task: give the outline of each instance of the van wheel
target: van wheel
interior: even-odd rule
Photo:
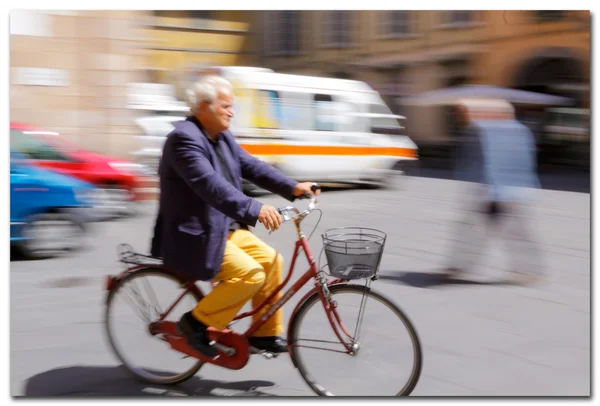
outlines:
[[[77,250],[83,246],[84,227],[82,223],[73,215],[61,213],[49,213],[32,216],[23,230],[22,236],[26,239],[19,244],[19,247],[24,256],[30,259],[38,259],[54,257],[61,255],[68,251]]]
[[[382,187],[389,190],[398,190],[402,188],[403,181],[404,179],[405,173],[399,166],[397,167],[395,166],[390,172],[386,178],[384,179]]]
[[[402,180],[405,174],[401,169],[392,168],[386,176],[377,180],[373,180],[362,184],[362,188],[369,190],[379,189],[388,190],[397,190],[401,189]]]

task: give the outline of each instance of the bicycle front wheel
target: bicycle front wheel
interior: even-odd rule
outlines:
[[[333,329],[317,291],[307,298],[290,321],[290,331],[291,357],[303,378],[316,393],[322,396],[408,396],[416,385],[421,373],[422,357],[421,347],[416,331],[409,320],[398,307],[381,295],[364,286],[343,284],[330,287],[330,302],[335,304],[337,314],[344,328],[338,327],[343,340],[354,345],[354,351],[349,354]]]
[[[121,280],[117,286],[110,293],[107,299],[105,318],[105,327],[111,347],[127,369],[139,379],[156,384],[176,384],[191,378],[202,366],[203,362],[176,351],[159,335],[155,336],[150,333],[150,324],[158,320],[162,313],[174,305],[178,297],[183,294],[184,281],[158,268],[149,267],[134,271]],[[165,319],[174,322],[179,320],[182,314],[192,309],[201,299],[189,289]]]

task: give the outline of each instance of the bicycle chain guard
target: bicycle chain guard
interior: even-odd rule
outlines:
[[[219,355],[215,358],[211,358],[202,354],[189,345],[186,338],[180,334],[176,322],[163,321],[158,323],[155,327],[155,331],[163,335],[162,339],[170,344],[173,349],[184,354],[198,359],[202,361],[226,368],[236,370],[243,368],[248,363],[249,357],[249,344],[247,338],[243,335],[230,330],[219,330],[209,327],[208,332],[209,338],[222,346],[228,347],[235,350],[235,355],[229,356],[219,350]]]

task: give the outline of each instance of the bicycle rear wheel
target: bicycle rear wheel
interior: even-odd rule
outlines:
[[[323,308],[318,291],[311,295],[303,302],[290,322],[290,330],[291,357],[303,378],[316,393],[323,396],[408,396],[416,386],[421,373],[422,357],[421,347],[416,331],[409,320],[398,307],[381,295],[364,286],[343,284],[330,287],[330,303],[337,302],[336,310],[350,338],[340,331],[345,341],[356,344],[354,355],[348,354],[340,340],[335,333]],[[359,322],[359,317],[361,306],[363,311]]]
[[[203,362],[175,351],[160,335],[155,336],[150,333],[149,325],[158,319],[162,313],[172,306],[183,291],[184,281],[164,271],[160,268],[149,267],[134,271],[121,280],[117,286],[110,292],[107,299],[105,315],[105,327],[111,347],[127,369],[139,379],[156,384],[176,384],[191,378],[202,366]],[[165,321],[178,321],[182,314],[193,308],[201,298],[190,289],[168,315]]]

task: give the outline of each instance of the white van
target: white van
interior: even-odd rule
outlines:
[[[384,185],[388,179],[402,163],[417,160],[417,146],[411,139],[403,134],[403,128],[398,121],[405,118],[393,114],[376,91],[363,82],[347,80],[275,73],[270,69],[238,67],[221,67],[216,70],[233,84],[235,92],[234,108],[235,116],[232,122],[231,130],[240,145],[254,156],[275,166],[287,175],[298,180],[311,180],[323,183],[342,183]],[[143,149],[155,149],[164,142],[164,136],[147,134],[138,139],[143,143],[137,157],[144,158]],[[162,117],[163,122],[171,121],[171,117]],[[154,154],[151,160],[158,160]]]
[[[140,148],[132,153],[134,160],[144,165],[148,170],[150,176],[155,176],[158,172],[158,166],[162,153],[163,145],[167,135],[174,129],[174,122],[185,120],[186,116],[181,114],[175,115],[152,115],[144,116],[135,120],[143,135],[136,137]]]

